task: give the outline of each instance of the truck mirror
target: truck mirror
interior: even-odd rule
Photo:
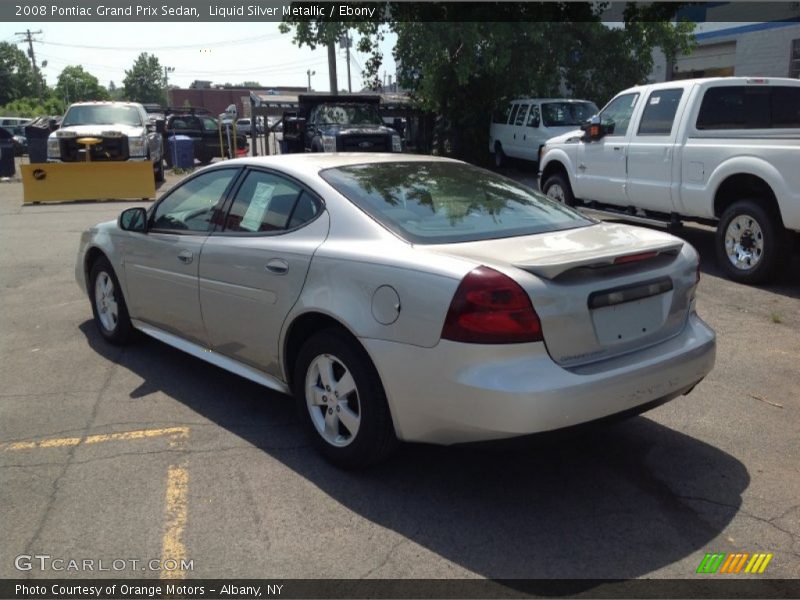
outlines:
[[[584,132],[586,141],[594,141],[599,139],[605,134],[604,128],[600,121],[599,117],[595,116],[581,125],[580,129]]]

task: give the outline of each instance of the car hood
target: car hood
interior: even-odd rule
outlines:
[[[559,144],[575,142],[582,138],[584,134],[582,130],[573,128],[550,128],[548,129],[559,133],[559,135],[549,138],[546,143],[550,145],[555,144]]]
[[[131,137],[142,136],[144,129],[140,126],[133,126],[121,124],[115,124],[111,125],[78,125],[63,127],[56,131],[50,134],[50,138],[59,137],[65,137],[64,132],[68,132],[70,138],[73,132],[77,136],[107,136],[112,133],[117,133]]]
[[[677,251],[683,246],[682,240],[665,233],[634,226],[603,222],[585,227],[517,237],[432,246],[428,249],[481,262],[509,265],[532,273],[546,279],[552,279],[567,271],[578,267],[610,265],[619,257],[654,251],[660,252]]]

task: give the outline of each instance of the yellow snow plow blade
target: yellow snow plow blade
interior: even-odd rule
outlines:
[[[88,162],[60,163],[38,163],[22,165],[23,203],[60,202],[83,200],[155,198],[155,187],[153,166],[150,161],[135,162],[130,161]]]

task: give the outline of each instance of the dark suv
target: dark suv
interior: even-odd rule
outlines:
[[[165,146],[164,155],[168,165],[172,166],[173,158],[169,149],[168,139],[174,135],[182,135],[194,139],[194,156],[202,164],[209,164],[213,158],[223,155],[230,156],[229,150],[228,133],[224,128],[222,132],[222,150],[220,146],[219,120],[205,114],[191,113],[174,113],[167,116],[165,131]],[[237,133],[236,140],[236,150],[247,148],[247,137]]]

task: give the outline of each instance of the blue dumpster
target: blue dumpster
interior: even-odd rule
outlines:
[[[9,139],[0,139],[0,177],[12,177],[15,173],[15,166],[14,147],[12,141]]]
[[[168,162],[172,164],[173,168],[189,169],[194,167],[194,149],[193,151],[194,140],[188,136],[176,135],[169,138],[168,148],[169,156]]]

